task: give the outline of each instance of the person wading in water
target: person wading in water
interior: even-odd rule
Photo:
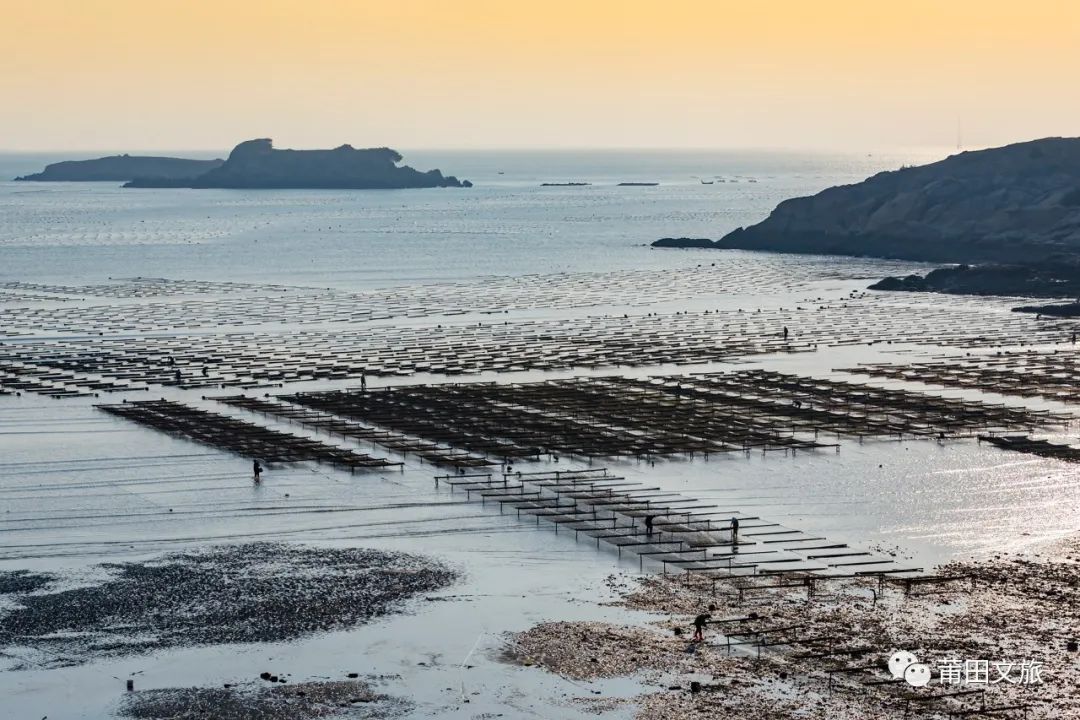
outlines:
[[[694,620],[695,631],[693,637],[693,642],[701,642],[704,640],[703,633],[705,627],[712,616],[708,613],[701,613]]]

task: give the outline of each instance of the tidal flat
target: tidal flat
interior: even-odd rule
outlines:
[[[646,243],[663,236],[704,237],[761,216],[780,200],[874,172],[866,158],[838,162],[706,157],[603,159],[599,171],[571,161],[498,175],[504,157],[443,164],[478,182],[467,194],[219,193],[67,186],[0,190],[9,208],[0,227],[0,407],[0,692],[16,718],[174,717],[212,707],[233,716],[473,718],[771,716],[944,718],[951,711],[1026,704],[1032,718],[1075,714],[1075,546],[1080,485],[1075,463],[1023,449],[1075,444],[1076,320],[1011,312],[1015,300],[868,291],[880,277],[930,271],[927,264],[718,250],[652,250]],[[940,668],[952,657],[1042,663],[1042,686],[944,687]],[[881,667],[897,649],[912,653],[938,673],[927,688],[913,687]],[[705,643],[690,643],[692,619],[710,612]],[[696,178],[727,174],[759,181],[704,185]],[[539,187],[557,177],[586,178],[589,187]],[[659,187],[616,187],[615,182],[658,179]],[[985,689],[942,703],[928,696]]]

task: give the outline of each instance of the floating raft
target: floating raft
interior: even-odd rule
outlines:
[[[626,456],[643,457],[730,452],[815,450],[840,446],[820,438],[821,433],[895,439],[969,437],[1065,424],[1070,418],[1050,412],[944,398],[926,394],[756,370],[738,372],[636,379],[621,377],[589,377],[521,384],[476,383],[403,386],[287,395],[280,398],[293,404],[346,419],[356,420],[477,454],[509,460],[555,454],[589,457]]]
[[[60,370],[43,365],[20,363],[0,364],[0,387],[58,398],[95,396],[101,392],[126,392],[147,390],[148,386],[109,379],[80,376],[67,370]]]
[[[446,486],[478,502],[498,504],[501,512],[514,511],[518,517],[532,517],[538,526],[543,520],[559,532],[573,532],[576,538],[592,538],[599,549],[603,543],[622,553],[636,555],[643,569],[646,561],[663,566],[663,571],[714,577],[749,576],[799,576],[801,585],[813,594],[815,581],[801,578],[891,576],[919,573],[922,569],[903,566],[891,557],[863,551],[740,513],[610,474],[606,468],[561,471],[484,473],[435,476],[436,486]],[[783,582],[744,585],[737,590],[740,596],[750,592],[765,592],[789,587]],[[731,536],[731,518],[739,518],[738,537]],[[646,518],[652,518],[652,530],[647,527]]]
[[[1080,462],[1080,448],[1063,444],[1052,443],[1044,439],[1039,440],[1026,436],[981,436],[979,439],[1000,448],[1056,459],[1072,462]]]
[[[449,376],[488,372],[710,363],[763,354],[809,352],[828,347],[906,344],[941,347],[981,348],[1053,343],[1067,347],[1080,321],[1037,321],[1023,313],[996,313],[994,300],[981,299],[977,305],[936,296],[932,303],[906,298],[901,307],[885,293],[781,308],[643,312],[641,308],[733,292],[755,295],[808,288],[813,279],[858,277],[812,260],[789,258],[775,264],[759,259],[744,264],[730,259],[706,267],[665,270],[551,274],[352,292],[313,288],[155,280],[117,281],[109,285],[76,287],[10,283],[7,292],[54,292],[56,298],[95,298],[94,304],[29,303],[22,307],[0,306],[0,335],[20,337],[0,347],[0,370],[18,363],[74,373],[65,383],[78,389],[98,380],[191,388],[218,387],[254,388],[302,381],[424,374]],[[571,310],[572,317],[537,320],[517,316],[493,323],[486,317],[541,309]],[[580,315],[581,307],[633,307],[636,313]],[[429,318],[426,322],[390,324],[382,321],[397,318]]]
[[[1067,403],[1080,403],[1080,354],[1074,350],[1052,351],[1000,352],[996,354],[949,359],[944,361],[905,364],[883,363],[860,364],[854,367],[844,368],[842,372],[948,387],[977,389],[984,392],[1025,397],[1040,397],[1050,400]]]
[[[330,414],[308,409],[276,400],[269,400],[238,395],[212,398],[223,404],[298,424],[317,431],[372,443],[402,454],[411,454],[433,464],[459,468],[479,468],[494,465],[494,461],[446,446],[386,430],[343,419]]]
[[[284,463],[314,461],[338,467],[346,467],[353,471],[403,466],[401,462],[395,462],[278,431],[225,415],[210,412],[180,403],[162,400],[96,406],[102,411],[161,431],[244,456],[272,463]]]

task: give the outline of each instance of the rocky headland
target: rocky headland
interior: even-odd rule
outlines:
[[[64,161],[47,165],[42,172],[15,178],[19,181],[85,182],[89,181],[128,182],[138,178],[150,177],[178,181],[194,178],[222,165],[223,159],[199,160],[169,157],[135,156],[124,154],[93,159]]]
[[[223,164],[196,177],[178,180],[147,177],[131,181],[124,187],[168,187],[258,189],[389,189],[455,187],[471,187],[471,183],[452,176],[444,176],[438,169],[422,172],[399,164],[403,158],[398,152],[389,148],[357,149],[347,144],[333,149],[307,150],[275,149],[270,139],[257,139],[243,142],[236,146]]]
[[[734,230],[717,241],[701,238],[663,238],[652,243],[653,247],[738,249],[793,253],[853,256],[959,264],[933,270],[924,276],[888,277],[870,287],[877,290],[1051,298],[1080,298],[1080,138],[1048,138],[991,149],[961,153],[931,164],[879,173],[860,183],[829,188],[813,196],[783,200],[762,223]],[[1057,307],[1048,314],[1069,311]]]
[[[857,184],[829,188],[813,196],[789,199],[779,204],[765,220],[751,227],[737,229],[719,240],[715,247],[802,253],[852,255],[935,262],[1024,264],[1080,253],[1080,138],[1048,138],[991,149],[961,153],[928,165],[883,172]]]

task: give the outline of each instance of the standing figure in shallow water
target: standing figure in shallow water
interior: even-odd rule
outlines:
[[[261,480],[261,474],[263,469],[258,460],[253,460],[253,479],[255,484],[260,484]]]
[[[703,632],[706,625],[712,616],[708,613],[701,613],[694,620],[695,631],[693,637],[693,642],[702,642],[704,639]]]

